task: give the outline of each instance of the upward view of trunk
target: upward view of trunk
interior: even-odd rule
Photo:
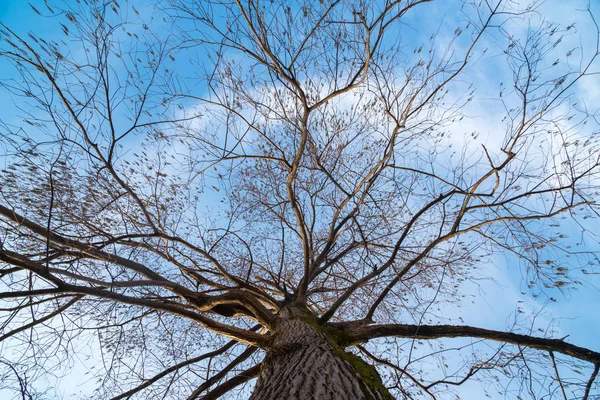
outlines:
[[[274,340],[268,351],[251,400],[272,400],[276,399],[293,400],[299,399],[306,400],[310,399],[329,400],[346,399],[350,400],[373,399],[381,400],[393,399],[383,385],[375,368],[355,356],[344,351],[333,343],[331,339],[310,324],[297,319],[280,320],[277,326],[277,332]]]

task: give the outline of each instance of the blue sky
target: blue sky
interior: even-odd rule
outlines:
[[[444,310],[447,315],[461,318],[468,324],[495,329],[506,329],[519,307],[525,311],[524,321],[531,314],[544,310],[538,318],[536,326],[540,327],[554,326],[556,338],[569,335],[568,342],[600,351],[600,278],[592,274],[581,277],[584,285],[565,294],[555,289],[549,289],[535,301],[523,282],[524,278],[517,259],[508,255],[498,255],[486,271],[488,280],[466,286],[465,291],[476,296],[473,302],[467,302],[459,308]],[[506,69],[496,68],[502,58],[500,44],[492,38],[486,38],[481,47],[490,47],[489,52],[494,55],[483,59],[467,72],[467,76],[477,87],[476,100],[465,109],[471,117],[459,126],[456,133],[450,140],[454,146],[473,149],[483,143],[491,149],[495,144],[499,152],[498,132],[501,128],[501,108],[496,95],[500,87],[498,82],[510,77]],[[56,23],[61,17],[40,19],[24,0],[0,0],[0,21],[21,33],[31,30],[48,38],[63,37]],[[572,40],[575,46],[582,42],[588,49],[593,37],[593,27],[584,12],[573,11],[585,9],[587,2],[553,0],[547,2],[541,9],[540,14],[545,18],[559,20],[563,23],[577,22],[578,32],[564,40]],[[89,393],[94,383],[86,380],[84,371],[91,364],[88,360],[60,381],[61,387],[59,394],[67,398],[75,392]],[[576,87],[574,95],[580,97],[592,107],[600,94],[600,78],[592,77]],[[4,89],[0,88],[0,120],[16,122],[18,113]],[[482,394],[476,386],[468,385],[462,393],[464,397],[477,398]],[[579,227],[573,224],[566,224],[564,233],[574,238],[579,237]],[[579,249],[600,250],[596,235],[596,244],[589,240]],[[4,77],[13,73],[0,58],[0,72]],[[600,16],[600,5],[594,0],[591,5],[595,16]],[[85,352],[95,348],[84,340],[79,347]],[[452,2],[445,2],[445,10],[439,9],[437,13],[452,12]],[[445,20],[460,20],[462,16],[449,13]],[[474,131],[479,132],[479,139],[472,141],[467,135]],[[566,6],[570,11],[566,16],[573,19],[565,22],[563,13]],[[152,9],[150,5],[139,9],[149,15]],[[417,22],[426,26],[428,21],[419,16]],[[418,29],[414,33],[415,40],[423,39]],[[43,10],[43,3],[32,1],[38,9]],[[52,382],[44,383],[39,384],[53,386]],[[596,229],[592,222],[588,229]],[[436,20],[436,15],[431,15],[431,20]],[[178,68],[186,68],[179,63]],[[8,160],[2,156],[3,163]],[[550,296],[557,301],[549,300]]]

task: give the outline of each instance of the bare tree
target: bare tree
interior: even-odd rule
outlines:
[[[598,29],[575,49],[562,46],[579,35],[575,26],[545,23],[537,8],[500,0],[459,3],[452,30],[430,0],[225,1],[163,0],[156,9],[142,2],[86,0],[55,5],[41,0],[30,7],[63,31],[56,40],[1,24],[2,62],[13,67],[1,81],[20,114],[3,119],[1,128],[4,168],[0,176],[1,388],[9,388],[24,399],[51,396],[39,381],[67,373],[82,350],[77,343],[92,342],[96,389],[92,398],[170,398],[335,399],[448,398],[467,381],[478,381],[486,391],[510,398],[596,398],[600,353],[573,344],[530,321],[519,318],[504,331],[463,324],[457,311],[469,285],[488,276],[495,256],[504,255],[522,275],[527,295],[548,298],[598,273],[597,242],[590,228],[597,223],[600,163],[594,111],[577,104],[577,88],[596,71]],[[496,100],[504,117],[501,125],[488,123],[496,141],[475,146],[477,133],[461,142],[476,87],[468,82],[475,72],[503,82]],[[585,246],[574,249],[566,231],[577,229]],[[481,69],[490,54],[498,70]],[[595,27],[593,11],[582,12]]]

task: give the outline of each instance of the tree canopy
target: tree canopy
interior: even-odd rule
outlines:
[[[41,26],[37,30],[0,21],[0,93],[8,111],[0,112],[0,388],[16,398],[56,398],[61,383],[86,364],[89,375],[79,376],[90,398],[247,398],[273,349],[280,321],[296,313],[340,347],[346,361],[373,364],[387,392],[398,399],[468,398],[471,390],[495,398],[594,398],[599,392],[600,347],[571,341],[542,313],[554,303],[567,303],[573,290],[597,294],[600,149],[597,105],[590,104],[598,84],[599,32],[593,7],[574,8],[568,13],[549,15],[553,3],[504,1],[358,0],[211,0],[85,0],[54,2],[40,0],[27,5]],[[481,326],[481,315],[464,314],[472,301],[488,303],[485,314],[502,304],[516,308],[512,320]],[[499,271],[511,278],[519,295],[488,296],[489,281],[499,280]]]

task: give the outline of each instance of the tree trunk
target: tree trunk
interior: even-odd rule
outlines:
[[[336,345],[334,340],[313,324],[304,322],[298,319],[282,319],[277,324],[275,337],[267,352],[255,389],[250,400],[273,400],[277,399],[290,400],[308,400],[312,399],[327,400],[345,399],[350,400],[386,400],[393,399],[382,383],[379,375],[374,367],[366,363],[359,357],[348,353]]]

